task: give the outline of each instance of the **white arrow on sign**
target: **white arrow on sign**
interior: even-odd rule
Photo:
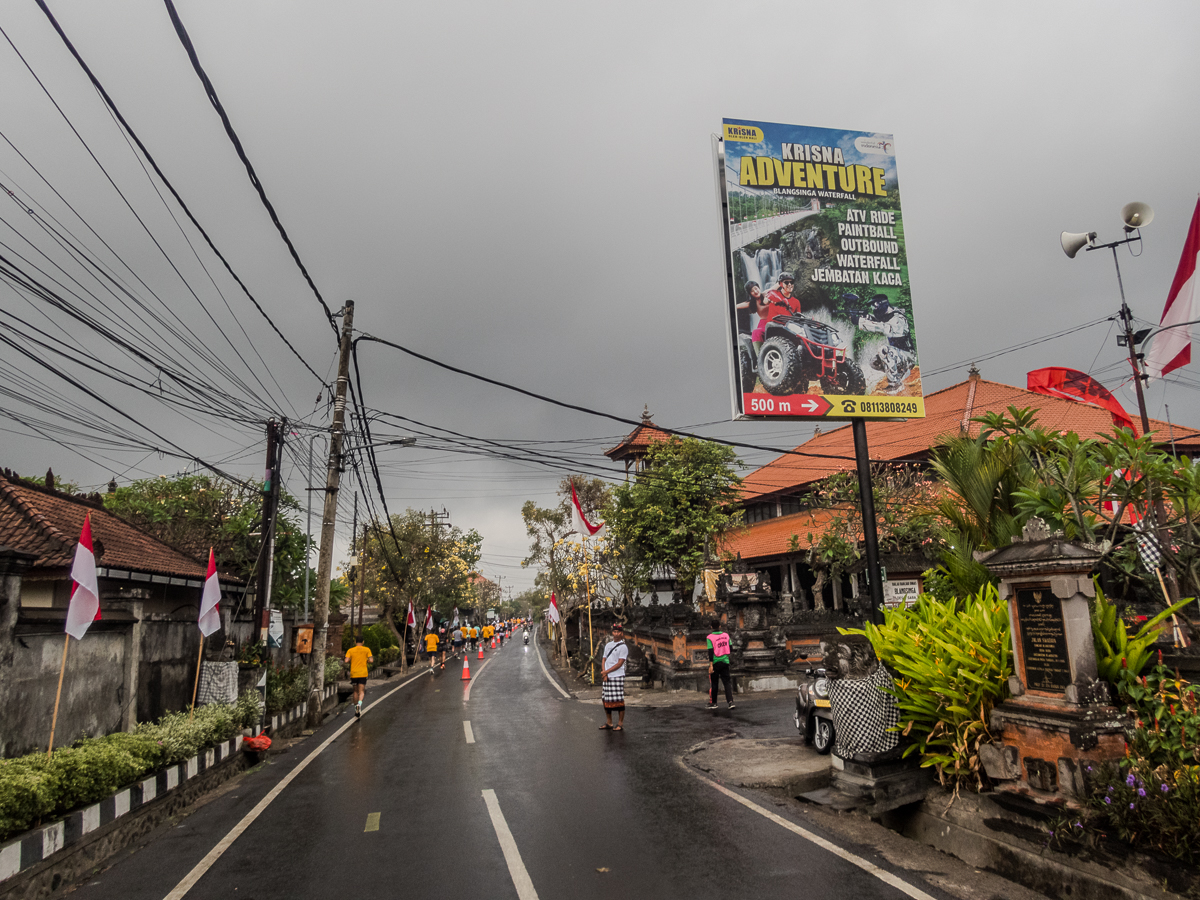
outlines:
[[[801,404],[802,408],[811,413],[819,409],[819,405],[816,400],[810,398],[805,403]]]

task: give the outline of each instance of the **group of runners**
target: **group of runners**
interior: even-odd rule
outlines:
[[[470,624],[441,625],[438,629],[427,632],[422,639],[425,646],[422,652],[428,662],[429,668],[439,665],[444,668],[448,651],[452,650],[456,655],[469,646],[471,652],[476,652],[482,640],[485,644],[495,638],[502,648],[505,637],[512,635],[519,627],[529,628],[529,619],[511,619],[493,624],[489,623],[481,626]],[[350,670],[350,678],[353,688],[352,701],[356,717],[361,715],[370,662],[375,661],[372,654],[359,635],[354,645],[347,650],[344,659]]]
[[[458,626],[448,626],[444,624],[436,631],[430,631],[423,638],[425,645],[423,653],[428,661],[430,668],[439,664],[438,659],[440,653],[440,666],[444,668],[448,651],[458,654],[468,647],[470,652],[476,652],[481,642],[485,644],[496,638],[502,648],[505,638],[523,623],[527,625],[526,620],[514,619],[493,624],[475,625],[469,623]]]

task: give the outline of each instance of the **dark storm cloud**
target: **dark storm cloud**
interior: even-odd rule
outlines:
[[[1139,198],[1157,209],[1141,259],[1122,261],[1130,303],[1141,318],[1158,319],[1196,195],[1197,98],[1193,45],[1200,14],[1193,4],[849,4],[769,3],[557,4],[236,3],[208,0],[177,4],[204,63],[291,237],[329,302],[355,299],[357,327],[460,366],[585,406],[636,418],[646,403],[660,423],[678,427],[728,419],[729,392],[719,236],[709,138],[725,116],[895,134],[921,364],[926,372],[1114,313],[1119,301],[1110,261],[1095,253],[1068,261],[1058,247],[1058,232],[1096,230],[1114,240],[1121,204]],[[233,265],[312,366],[324,375],[332,362],[333,336],[248,184],[158,2],[53,4],[63,25]],[[215,350],[222,340],[92,164],[7,45],[0,43],[0,118],[8,135]],[[627,430],[615,423],[548,407],[364,343],[359,349],[368,404],[460,432],[498,439],[596,438],[596,451]],[[385,484],[391,508],[447,506],[457,524],[486,534],[485,572],[524,587],[532,578],[514,565],[526,546],[518,511],[524,497],[550,504],[560,473],[402,447],[385,453]],[[33,3],[4,6],[4,26],[216,316],[225,309],[90,87]],[[140,394],[104,385],[125,409],[163,424],[177,442],[250,478],[262,467],[254,427],[190,422]],[[87,484],[177,470],[184,464],[141,452],[109,452],[95,465],[41,439],[5,432],[5,464],[27,472],[53,466]],[[1062,365],[1093,371],[1114,390],[1123,378],[1118,350],[1100,326],[982,364],[984,376],[1020,385],[1031,367]],[[318,387],[203,251],[201,256],[280,383],[278,412],[300,419],[312,412]],[[706,432],[789,446],[809,434],[806,426],[723,424]],[[3,176],[51,204],[53,198],[7,146],[0,146]],[[1149,396],[1155,415],[1166,397],[1178,421],[1193,404],[1191,387],[1154,385]],[[964,378],[967,364],[924,380],[929,392]],[[4,350],[0,355],[79,402],[82,398]],[[0,307],[31,311],[4,287]],[[3,216],[26,232],[11,204]]]

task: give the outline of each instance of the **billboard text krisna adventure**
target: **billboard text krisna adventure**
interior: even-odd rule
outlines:
[[[723,121],[723,175],[719,178],[725,219],[735,418],[790,417],[841,419],[861,417],[906,418],[925,415],[892,135],[729,119]]]

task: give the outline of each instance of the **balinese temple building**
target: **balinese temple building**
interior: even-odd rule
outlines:
[[[682,687],[706,684],[705,623],[714,612],[727,621],[734,643],[733,671],[740,690],[775,689],[793,681],[815,654],[819,638],[840,626],[861,624],[866,591],[862,564],[836,579],[825,578],[808,563],[808,550],[828,528],[846,520],[843,512],[815,506],[811,496],[820,481],[834,472],[855,472],[852,430],[848,423],[819,432],[803,444],[745,477],[742,498],[747,528],[726,538],[724,550],[739,560],[734,575],[721,577],[716,592],[698,601],[658,591],[650,605],[635,609],[629,635],[646,654],[648,678]],[[1112,433],[1112,418],[1107,411],[1075,401],[1054,397],[983,379],[973,368],[968,379],[925,397],[926,418],[898,422],[867,420],[866,429],[871,460],[923,471],[941,438],[963,434],[978,436],[980,425],[973,418],[1014,407],[1035,409],[1038,425],[1087,437]],[[886,573],[885,600],[893,603],[922,588],[922,573],[937,562],[918,553],[880,557]],[[1155,446],[1189,459],[1200,454],[1200,429],[1150,419]],[[669,436],[653,426],[647,413],[641,425],[607,455],[638,472],[646,447]]]

